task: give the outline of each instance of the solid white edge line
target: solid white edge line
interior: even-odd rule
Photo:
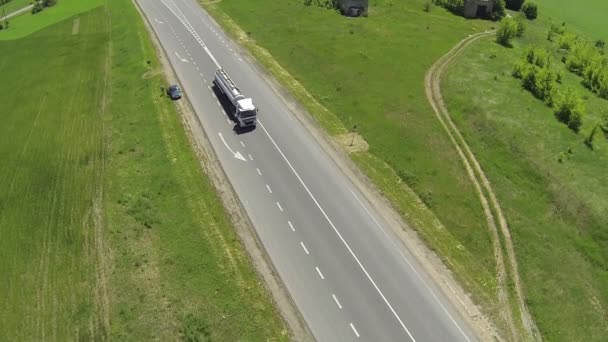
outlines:
[[[292,231],[295,232],[295,229],[291,222],[292,221],[288,221],[288,224]]]
[[[304,250],[307,255],[309,255],[310,254],[308,250],[302,241],[300,241],[300,244],[301,246]]]
[[[350,326],[357,338],[361,337],[360,336],[357,330],[352,322],[348,324],[350,325]]]
[[[413,265],[391,238],[389,237],[387,233],[382,226],[372,214],[359,197],[355,193],[352,189],[349,189],[353,196],[359,203],[377,226],[384,234],[387,238],[393,245],[399,253],[403,259],[414,272],[418,278],[427,290],[431,295],[437,304],[438,304],[468,342],[472,342],[467,335],[463,330],[458,323],[449,312],[445,306],[441,302],[434,292],[422,277]]]
[[[347,249],[351,255],[355,260],[375,289],[379,294],[392,313],[398,321],[409,337],[414,342],[416,341],[409,330],[403,322],[390,303],[386,298],[373,279],[357,257],[352,249],[345,240],[319,203],[312,193],[301,178],[295,169],[271,136],[259,118],[258,117],[258,122],[275,147],[286,162],[289,167],[296,176],[300,182],[321,212]]]
[[[335,302],[339,309],[342,309],[342,306],[335,294],[332,294],[332,296]]]
[[[315,267],[315,268],[320,278],[323,280],[325,279],[318,266]]]

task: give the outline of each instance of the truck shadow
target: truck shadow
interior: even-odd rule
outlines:
[[[219,102],[222,108],[226,114],[229,120],[234,124],[233,128],[233,132],[238,135],[250,132],[255,130],[256,126],[243,127],[239,127],[237,118],[235,116],[236,109],[234,106],[226,96],[226,95],[222,93],[218,86],[213,82],[211,89]]]

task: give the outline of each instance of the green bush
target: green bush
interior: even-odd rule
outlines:
[[[519,11],[522,7],[523,3],[524,5],[525,0],[506,0],[506,6],[507,8],[515,11]]]
[[[559,49],[570,50],[575,44],[577,40],[577,36],[573,34],[569,33],[565,33],[559,37],[558,46]]]
[[[565,90],[556,92],[554,103],[556,117],[562,122],[568,125],[569,128],[576,132],[578,132],[581,126],[585,110],[584,102],[579,94],[573,89],[568,87]]]
[[[500,44],[504,46],[511,46],[511,40],[517,36],[518,26],[515,20],[511,18],[507,17],[508,18],[503,18],[500,22],[499,27],[496,33],[496,41]]]
[[[535,65],[541,68],[548,67],[550,64],[550,55],[545,49],[541,48],[528,48],[525,53],[525,58],[528,63]]]
[[[526,17],[528,19],[533,20],[537,18],[538,14],[538,7],[536,3],[531,2],[527,2],[521,7],[522,11]]]
[[[494,5],[492,8],[492,11],[490,15],[490,18],[495,21],[500,20],[506,16],[506,8],[505,1],[503,0],[498,0]]]
[[[459,15],[463,15],[464,13],[464,0],[435,0],[435,4],[443,7],[454,13]]]
[[[37,1],[33,4],[35,5],[32,7],[31,13],[34,14],[41,12],[43,9],[44,8],[41,2]]]
[[[524,34],[526,29],[525,23],[520,19],[518,19],[522,17],[520,15],[517,20],[517,37],[523,37]]]

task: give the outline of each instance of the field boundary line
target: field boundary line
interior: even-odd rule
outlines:
[[[487,31],[466,37],[462,40],[446,54],[431,66],[425,77],[425,89],[427,97],[437,118],[448,135],[466,169],[470,179],[476,189],[486,217],[494,250],[497,269],[498,296],[499,302],[502,307],[501,312],[511,331],[512,338],[518,340],[523,338],[516,329],[512,310],[509,303],[509,291],[508,286],[509,274],[515,286],[514,290],[521,321],[525,331],[526,339],[533,340],[541,340],[538,330],[526,305],[513,244],[509,228],[501,207],[489,181],[474,154],[454,122],[443,100],[440,87],[441,78],[444,71],[469,45],[478,40],[492,35],[495,31]],[[505,266],[505,255],[508,262],[508,270]]]

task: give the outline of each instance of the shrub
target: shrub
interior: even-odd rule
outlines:
[[[496,41],[500,44],[506,46],[511,46],[511,41],[517,34],[518,29],[517,24],[515,20],[507,17],[508,18],[503,18],[500,22],[499,27],[496,33]]]
[[[507,8],[515,11],[519,11],[522,7],[523,3],[524,5],[525,0],[506,0],[506,6]]]
[[[495,21],[500,20],[506,16],[505,0],[498,0],[494,5],[492,8],[492,13],[490,14],[490,18]]]
[[[569,50],[573,47],[577,40],[577,39],[576,35],[569,33],[564,33],[559,39],[558,44],[558,48],[560,49]]]
[[[535,65],[541,68],[548,67],[550,63],[550,58],[549,54],[545,49],[541,48],[527,48],[525,58],[528,63]]]
[[[550,32],[557,33],[555,34],[561,35],[565,33],[566,31],[566,25],[564,21],[561,25],[551,24],[550,28]]]
[[[40,1],[36,1],[34,4],[34,6],[32,8],[31,13],[34,14],[41,12],[43,9],[44,8],[41,2]]]
[[[573,88],[567,88],[563,91],[558,91],[556,94],[554,104],[556,117],[562,122],[568,125],[569,128],[576,132],[578,132],[581,126],[585,110],[584,102],[579,94]]]
[[[600,39],[595,42],[595,45],[599,50],[603,50],[605,46],[605,44],[606,44],[604,40]]]
[[[435,2],[436,4],[444,7],[455,14],[462,15],[464,14],[464,0],[436,0]]]
[[[529,64],[524,60],[521,60],[521,61],[515,64],[513,68],[512,74],[515,78],[522,79],[526,78],[531,68]]]
[[[538,7],[536,3],[530,2],[526,2],[521,9],[527,19],[533,20],[537,18],[538,14]]]
[[[523,36],[525,32],[526,26],[525,28],[525,23],[521,20],[517,20],[517,32],[516,36],[519,37],[523,37]]]
[[[427,0],[424,5],[424,11],[426,12],[430,12],[432,8],[433,4],[432,4],[431,0]]]

